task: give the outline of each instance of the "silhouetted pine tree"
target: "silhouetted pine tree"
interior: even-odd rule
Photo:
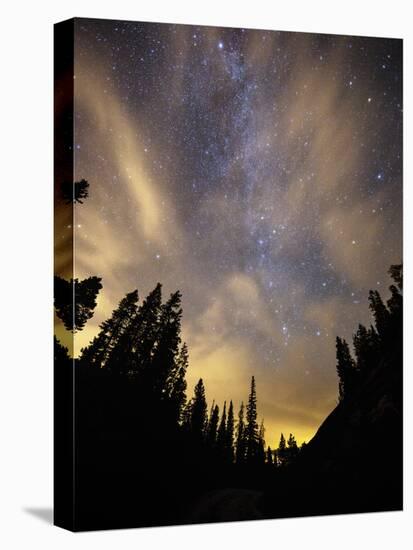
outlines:
[[[237,428],[236,435],[236,441],[235,460],[237,464],[243,464],[245,460],[246,445],[245,444],[245,433],[244,410],[244,405],[242,401],[240,408],[238,416]]]
[[[147,371],[145,379],[148,383],[148,389],[162,399],[167,398],[173,388],[170,388],[168,392],[167,382],[176,370],[176,363],[179,353],[181,322],[182,313],[181,304],[181,293],[178,291],[171,295],[169,300],[162,306],[157,341],[150,367]]]
[[[290,432],[289,438],[287,443],[288,447],[287,446],[288,456],[288,460],[291,461],[295,459],[298,454],[299,450],[294,436]]]
[[[83,200],[81,199],[86,199],[88,197],[89,183],[84,179],[74,183],[68,182],[62,182],[62,194],[64,201],[65,199],[66,204],[75,203],[77,202],[83,204]]]
[[[284,465],[286,462],[287,458],[286,441],[284,436],[283,433],[281,433],[279,445],[277,452],[277,457],[279,466],[280,465]]]
[[[402,322],[403,302],[403,267],[400,263],[400,265],[392,265],[389,270],[389,273],[398,286],[392,285],[389,288],[391,293],[391,297],[387,302],[387,306],[393,318],[394,322]]]
[[[217,440],[218,427],[219,419],[219,407],[213,402],[209,419],[207,431],[206,438],[207,443],[210,448],[215,448]]]
[[[337,372],[339,379],[339,400],[341,401],[353,391],[357,374],[356,366],[350,352],[347,342],[339,337],[336,337],[336,344]]]
[[[375,326],[378,334],[381,340],[385,339],[385,335],[389,322],[390,313],[384,304],[382,299],[378,291],[370,290],[369,295],[369,306],[373,314],[375,321]]]
[[[192,434],[198,439],[202,439],[204,438],[207,422],[207,405],[205,395],[205,390],[202,378],[201,378],[195,387],[194,392],[194,397],[192,401],[191,409],[191,413],[190,424]]]
[[[103,322],[100,326],[100,331],[89,346],[81,351],[81,361],[96,367],[102,367],[106,366],[122,335],[127,329],[130,322],[134,320],[137,311],[138,291],[135,290],[124,297],[120,302],[117,309],[113,311],[111,318]],[[117,372],[121,362],[113,354],[112,368]],[[117,352],[123,355],[123,351],[119,348]]]
[[[228,416],[226,430],[225,439],[225,443],[226,455],[229,462],[233,464],[234,458],[234,450],[233,446],[234,440],[234,418],[233,403],[231,399],[228,411]]]
[[[82,330],[89,319],[93,316],[96,305],[96,299],[98,294],[102,287],[101,278],[95,276],[87,278],[80,282],[76,278],[69,281],[55,275],[54,280],[54,302],[56,314],[62,321],[66,329],[74,332]]]
[[[396,283],[398,287],[398,288],[402,293],[403,289],[403,266],[402,264],[398,264],[396,265],[392,265],[389,269],[389,273],[390,275]]]
[[[264,422],[263,419],[260,425],[258,437],[257,454],[257,463],[260,464],[264,464],[265,462],[265,431]]]
[[[274,466],[273,453],[270,446],[267,447],[266,458],[266,463],[270,466]]]
[[[250,393],[246,411],[245,441],[246,445],[246,459],[248,463],[253,463],[257,455],[259,437],[257,419],[257,403],[255,381],[254,376],[252,376]]]
[[[183,408],[182,415],[181,424],[183,431],[188,433],[191,432],[191,419],[192,411],[193,399],[192,399],[188,401],[187,401]]]
[[[186,379],[186,374],[188,366],[188,349],[185,342],[182,346],[173,368],[169,374],[167,381],[167,391],[171,406],[171,410],[173,417],[177,423],[181,423],[183,410],[186,402],[186,390],[187,386]]]
[[[217,437],[217,448],[222,458],[225,458],[226,450],[226,422],[227,418],[226,413],[226,402],[224,402],[223,411],[221,416],[221,420],[219,425]]]
[[[159,282],[146,298],[140,307],[135,321],[130,329],[130,367],[133,372],[141,375],[141,382],[143,385],[143,379],[147,369],[151,366],[155,348],[161,329],[160,321],[162,306],[162,287]]]
[[[378,336],[373,326],[368,331],[363,325],[359,324],[358,328],[353,337],[353,344],[357,368],[362,375],[369,370],[374,364],[377,358],[378,340]]]

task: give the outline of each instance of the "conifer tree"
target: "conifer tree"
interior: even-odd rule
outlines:
[[[217,437],[217,447],[222,457],[225,457],[226,445],[226,425],[227,421],[226,410],[226,402],[224,402],[223,411],[221,416],[221,420],[219,425]]]
[[[207,434],[206,438],[208,446],[211,448],[215,448],[217,442],[217,438],[219,418],[219,406],[213,403],[208,424]]]
[[[143,376],[144,377],[145,371],[149,368],[152,363],[155,348],[160,332],[160,322],[162,303],[162,287],[159,282],[146,298],[140,307],[135,321],[131,327],[129,348],[131,354],[130,358],[131,366],[131,370]]]
[[[186,379],[186,373],[188,366],[188,349],[185,342],[182,346],[173,369],[171,371],[167,383],[168,396],[171,404],[172,414],[179,424],[182,418],[182,413],[185,406],[186,398],[186,390],[187,386]]]
[[[192,401],[191,412],[191,431],[196,438],[200,439],[204,438],[207,421],[207,406],[205,394],[205,390],[202,378],[198,382],[195,387],[194,393],[194,397]]]
[[[263,419],[260,425],[258,438],[257,453],[257,464],[264,464],[265,460],[265,431],[264,422]]]
[[[245,452],[246,448],[245,443],[245,433],[244,410],[244,405],[242,401],[239,412],[236,435],[236,454],[235,459],[237,464],[243,464],[245,460]]]
[[[277,452],[278,461],[280,465],[284,465],[286,461],[286,441],[284,436],[283,433],[281,433],[279,445]]]
[[[100,331],[89,346],[81,351],[81,361],[91,366],[100,367],[108,367],[107,363],[112,355],[112,367],[115,371],[119,372],[118,368],[122,359],[119,355],[117,359],[113,353],[119,342],[121,337],[135,318],[137,310],[138,292],[139,291],[135,290],[124,297],[120,302],[117,309],[113,311],[111,318],[103,322],[100,326]],[[123,347],[117,351],[123,356]]]
[[[390,275],[396,283],[399,290],[401,293],[403,290],[403,267],[402,263],[397,265],[392,265],[389,269],[389,273]]]
[[[180,335],[182,311],[181,306],[181,293],[178,291],[171,295],[169,300],[162,306],[159,324],[159,331],[157,337],[157,341],[150,367],[146,373],[146,380],[148,383],[148,389],[160,398],[163,399],[169,395],[167,384],[168,378],[175,372],[177,358],[179,353],[179,347],[181,340]]]
[[[93,316],[96,305],[97,296],[102,287],[101,278],[94,276],[80,281],[76,278],[69,281],[55,275],[54,280],[54,302],[56,314],[62,321],[66,329],[75,332],[82,330],[89,319]]]
[[[385,336],[386,330],[388,326],[389,320],[389,311],[384,304],[382,299],[378,291],[370,290],[369,295],[369,306],[373,314],[375,321],[375,325],[377,332],[382,340]]]
[[[226,451],[226,456],[231,464],[234,460],[234,451],[233,447],[234,433],[234,418],[233,403],[231,399],[228,411],[228,416],[226,430],[226,445],[225,443]]]
[[[138,291],[136,290],[125,296],[121,301],[109,320],[103,322],[101,326],[101,331],[103,342],[101,346],[101,355],[100,366],[104,366],[110,370],[115,375],[128,373],[127,351],[128,330],[136,318],[137,314]]]
[[[362,325],[360,323],[356,332],[353,337],[353,344],[357,367],[361,371],[365,371],[369,362],[369,335],[367,329]]]
[[[339,337],[337,337],[336,340],[337,373],[339,378],[339,400],[341,401],[352,392],[355,384],[357,373],[354,362],[349,349],[347,342]]]
[[[298,454],[298,447],[294,436],[290,432],[289,438],[287,443],[288,447],[288,459],[290,460],[294,460]]]
[[[246,411],[245,441],[246,445],[246,459],[248,463],[254,462],[257,453],[259,438],[257,419],[257,403],[255,381],[254,375],[252,376],[250,393]]]
[[[77,203],[83,204],[83,199],[87,199],[89,191],[89,184],[87,180],[83,179],[75,183],[69,182],[63,182],[61,187],[63,199],[65,200],[66,204],[74,203],[79,202]]]
[[[273,453],[270,446],[267,447],[266,458],[266,462],[269,466],[273,466],[274,464],[273,457]]]

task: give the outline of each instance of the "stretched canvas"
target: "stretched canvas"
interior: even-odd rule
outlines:
[[[55,524],[73,531],[401,510],[403,506],[402,334],[402,40],[396,39],[74,18],[55,27]]]

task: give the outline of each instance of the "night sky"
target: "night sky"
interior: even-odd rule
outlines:
[[[138,288],[142,300],[160,280],[166,297],[177,288],[183,293],[183,336],[189,345],[188,397],[200,376],[205,380],[208,402],[233,399],[236,408],[248,395],[251,374],[256,376],[259,416],[265,420],[267,444],[276,445],[282,431],[308,441],[337,401],[337,380],[335,368],[335,336],[350,338],[360,322],[370,324],[367,296],[371,287],[388,297],[388,266],[401,261],[402,237],[402,103],[401,40],[251,30],[78,19],[75,26],[75,179],[88,179],[91,197],[75,208],[75,277],[99,276],[104,280],[95,315],[83,331],[75,335],[77,350],[86,345],[126,292]]]

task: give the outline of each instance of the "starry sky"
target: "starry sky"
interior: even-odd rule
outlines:
[[[335,369],[335,335],[350,339],[359,322],[370,323],[367,297],[370,287],[388,297],[387,267],[402,260],[402,46],[401,40],[178,25],[77,19],[75,25],[75,179],[88,179],[91,193],[85,204],[75,206],[75,277],[102,276],[103,286],[94,317],[75,337],[76,350],[86,345],[126,292],[138,288],[142,299],[160,280],[166,295],[179,288],[183,295],[183,336],[189,347],[188,395],[200,376],[204,379],[209,403],[233,399],[236,408],[247,399],[251,374],[256,376],[259,417],[265,420],[267,445],[277,445],[281,431],[308,441],[337,402],[337,381]],[[56,265],[62,275],[68,275],[67,257]],[[63,241],[72,230],[70,224],[61,228]]]

